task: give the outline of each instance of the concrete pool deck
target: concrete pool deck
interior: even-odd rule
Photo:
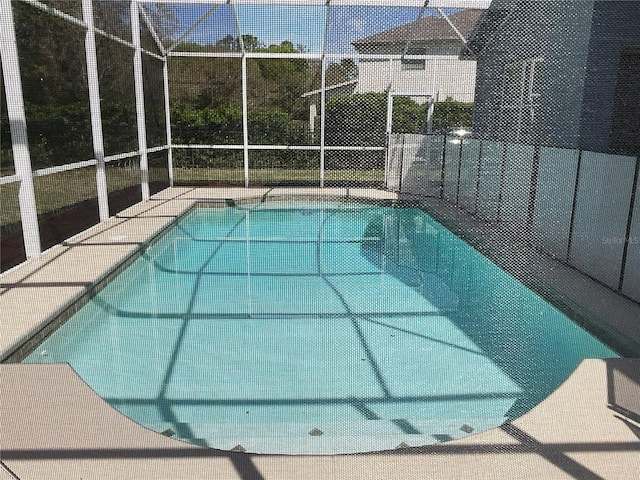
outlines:
[[[250,455],[206,449],[173,440],[134,424],[107,405],[67,365],[1,365],[1,478],[35,478],[280,478],[497,478],[634,478],[640,470],[640,427],[607,407],[623,398],[622,405],[640,413],[640,361],[631,359],[609,360],[586,360],[556,392],[525,416],[500,428],[439,445],[372,454],[328,456],[299,456]],[[197,202],[321,195],[394,201],[398,195],[378,190],[356,189],[247,189],[171,188],[44,253],[39,260],[26,263],[0,277],[0,310],[3,316],[0,331],[0,358],[5,359],[41,330],[53,317],[73,313],[68,306],[94,289],[117,265],[123,265],[153,237]],[[633,342],[640,341],[640,306],[610,291],[569,268],[534,253],[523,255],[523,247],[517,242],[504,242],[506,234],[498,229],[487,228],[436,200],[420,199],[443,223],[459,224],[479,250],[490,248],[497,257],[521,258],[514,274],[528,269],[550,278],[552,287],[563,294],[563,300],[581,305],[596,317],[604,319]]]

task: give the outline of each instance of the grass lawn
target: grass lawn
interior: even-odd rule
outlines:
[[[38,215],[56,211],[83,201],[97,198],[95,167],[88,167],[44,176],[33,177]],[[20,215],[18,199],[18,182],[0,186],[0,226],[20,222]],[[136,184],[140,182],[140,170],[129,170],[117,167],[108,167],[107,172],[107,187],[109,192],[120,190]],[[150,171],[150,178],[154,177],[153,172]]]
[[[320,184],[320,173],[318,169],[314,169],[250,168],[249,173],[250,184],[262,185],[271,183],[302,184]],[[174,179],[176,183],[204,182],[244,184],[244,170],[240,168],[174,168]],[[325,170],[325,182],[361,183],[382,183],[384,179],[384,169],[369,169],[365,170],[351,169],[341,169],[339,170]]]
[[[57,211],[74,204],[97,198],[97,192],[94,166],[44,176],[34,177],[34,183],[38,213],[43,214]],[[318,169],[287,169],[266,168],[262,169],[249,169],[250,185],[281,184],[319,185],[320,173]],[[181,183],[244,184],[244,170],[237,168],[174,168],[174,177],[177,184]],[[339,184],[343,186],[368,184],[381,185],[384,180],[384,170],[380,169],[360,170],[356,169],[325,170],[325,185]],[[20,214],[18,200],[18,182],[0,186],[0,226],[20,222]],[[107,171],[107,186],[109,192],[120,190],[140,183],[140,170],[108,166]],[[163,170],[150,168],[150,179],[162,178]]]

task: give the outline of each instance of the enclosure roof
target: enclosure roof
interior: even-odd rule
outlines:
[[[508,18],[515,5],[509,0],[497,0],[492,3],[488,9],[484,11],[472,29],[468,37],[467,47],[461,54],[460,58],[466,60],[476,60],[478,55],[483,51],[486,46],[491,40],[496,32],[500,27]]]
[[[379,44],[390,44],[405,43],[409,38],[413,42],[425,42],[437,40],[447,40],[462,41],[451,25],[443,16],[428,16],[407,24],[384,31],[353,42],[353,45],[357,48],[364,45]],[[472,29],[484,11],[480,9],[466,9],[449,15],[449,19],[462,35],[463,37],[467,38]]]
[[[346,6],[351,5],[387,7],[392,6],[402,7],[406,6],[411,7],[422,7],[426,5],[431,8],[487,8],[492,0],[386,0],[157,0],[151,1],[141,0],[147,3],[200,4],[224,4],[228,3],[241,4],[247,4],[296,5],[325,5]]]

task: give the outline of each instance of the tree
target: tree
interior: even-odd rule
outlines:
[[[84,51],[84,29],[48,14],[22,2],[13,2],[17,44],[20,64],[31,155],[34,169],[91,158],[93,154]]]
[[[242,101],[241,60],[237,58],[173,58],[169,67],[174,141],[178,143],[205,143],[226,144],[242,142]],[[308,142],[308,128],[306,104],[301,96],[308,86],[310,77],[309,63],[305,60],[297,58],[260,58],[248,60],[247,65],[250,143],[303,144]],[[247,50],[270,53],[299,53],[298,47],[287,41],[266,47],[254,36],[244,36],[242,40]],[[212,51],[235,50],[240,46],[238,37],[227,35],[211,45],[184,45],[193,51]],[[310,156],[299,152],[283,152],[278,158],[283,162],[298,166],[308,163]],[[252,154],[253,166],[265,166],[273,162],[273,155],[256,152]],[[210,163],[210,158],[202,154],[196,162],[190,157],[191,164]]]
[[[263,45],[258,39],[258,38],[252,35],[244,34],[242,38],[245,51],[250,52],[257,51],[258,49],[263,47]]]
[[[329,86],[346,82],[357,78],[358,74],[358,69],[353,59],[343,59],[338,63],[332,63],[327,67],[326,76],[326,84]]]
[[[252,90],[253,97],[251,104],[277,108],[292,114],[294,118],[300,120],[305,119],[307,114],[306,105],[300,96],[309,88],[311,76],[309,64],[305,59],[291,58],[281,59],[258,59],[257,63],[259,70],[259,78],[256,78],[258,72],[253,72],[253,82],[254,86]],[[302,53],[289,41],[285,41],[280,44],[257,48],[255,52],[272,53]]]
[[[451,97],[447,97],[444,102],[437,102],[434,107],[433,124],[434,131],[439,132],[444,132],[447,130],[458,127],[470,127],[472,124],[473,103],[468,103],[455,101]]]
[[[326,140],[329,145],[383,146],[386,122],[386,93],[364,93],[348,95],[336,95],[326,103]]]
[[[387,93],[367,93],[335,96],[327,103],[326,112],[326,123],[327,141],[334,145],[383,146],[385,137],[387,113]],[[418,103],[407,97],[398,97],[394,99],[393,118],[393,128],[395,132],[410,133],[426,133],[427,105]]]
[[[157,3],[152,5],[148,4],[140,4],[145,11],[158,36],[164,45],[170,45],[182,27],[176,10],[173,6],[168,4]],[[102,10],[98,11],[97,8],[101,7],[99,2],[94,2],[94,10],[98,15],[102,14],[105,7],[113,11],[117,11],[118,6],[113,4],[121,4],[123,8],[129,9],[128,2],[110,2],[106,5],[102,6]],[[126,24],[126,13],[120,17]]]

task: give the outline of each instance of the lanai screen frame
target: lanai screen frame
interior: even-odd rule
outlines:
[[[326,70],[331,59],[372,59],[392,62],[407,59],[424,59],[425,55],[406,55],[412,38],[407,38],[404,54],[327,53],[327,40],[331,7],[337,6],[413,7],[418,9],[417,21],[428,8],[434,8],[450,23],[442,8],[489,8],[490,0],[223,0],[130,0],[132,41],[126,40],[95,27],[92,0],[82,0],[82,20],[38,0],[18,0],[84,29],[87,78],[94,159],[36,170],[32,168],[12,6],[12,0],[0,0],[0,48],[12,143],[15,174],[0,177],[0,185],[19,183],[19,202],[26,259],[37,259],[42,252],[33,180],[33,176],[42,176],[95,165],[99,220],[103,223],[110,218],[105,168],[106,163],[133,157],[140,157],[142,201],[150,199],[148,160],[148,154],[165,150],[167,154],[170,187],[174,185],[172,152],[174,148],[238,149],[243,151],[244,187],[250,187],[249,150],[283,150],[292,149],[318,151],[320,156],[319,187],[325,187],[325,152],[331,150],[385,151],[385,147],[367,146],[330,146],[325,144]],[[240,58],[242,63],[243,145],[181,145],[172,143],[169,87],[168,60],[174,57]],[[254,145],[249,142],[247,92],[247,59],[289,59],[293,58],[319,62],[321,66],[320,111],[320,145]],[[95,40],[97,34],[133,49],[133,59],[138,150],[105,156]],[[237,5],[304,5],[324,8],[325,18],[321,51],[313,53],[260,53],[247,51],[242,41],[243,32],[239,23],[236,9]],[[203,21],[224,4],[232,7],[240,44],[240,52],[177,52],[172,50]],[[142,53],[162,61],[166,139],[166,144],[149,148],[147,143],[142,62]],[[212,6],[205,15],[191,25],[168,47],[163,44],[148,14],[155,4],[204,4]],[[154,40],[160,54],[144,48],[141,43],[141,25],[143,21]]]

